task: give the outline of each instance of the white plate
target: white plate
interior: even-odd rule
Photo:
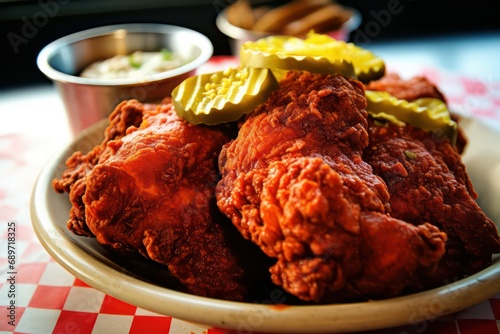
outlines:
[[[87,151],[100,142],[106,121],[102,121],[81,134],[72,145],[58,155],[43,169],[32,194],[31,213],[34,229],[41,243],[52,257],[75,276],[96,289],[126,302],[151,311],[207,326],[252,332],[295,333],[343,332],[375,329],[416,323],[456,312],[474,305],[500,292],[500,256],[495,256],[492,264],[482,271],[465,279],[432,290],[393,299],[356,303],[313,306],[284,306],[269,304],[232,302],[200,297],[180,292],[163,267],[138,258],[121,258],[109,253],[92,239],[73,235],[66,227],[70,205],[67,195],[56,194],[51,187],[51,179],[61,176],[66,158],[75,150]],[[480,195],[479,203],[486,212],[498,225],[500,221],[500,148],[500,130],[474,119],[464,119],[463,126],[470,142],[464,157],[472,181]],[[269,291],[269,300],[273,301],[272,294],[277,291]],[[163,287],[154,282],[163,281]]]

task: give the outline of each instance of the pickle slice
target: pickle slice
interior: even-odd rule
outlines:
[[[451,119],[450,113],[445,103],[439,99],[431,98],[422,98],[409,102],[407,100],[399,99],[386,92],[380,91],[371,91],[367,90],[365,94],[367,99],[367,111],[375,118],[384,119],[397,124],[402,125],[406,123],[424,130],[446,135],[452,144],[456,144],[457,130],[457,123]]]
[[[278,87],[278,82],[270,70],[266,68],[258,68],[243,67],[239,68],[228,68],[222,71],[197,75],[186,79],[172,91],[172,103],[177,114],[192,124],[200,124],[213,125],[237,120],[246,113],[252,112],[255,107],[267,100],[271,92]]]
[[[240,64],[244,66],[267,67],[272,69],[289,70],[303,70],[318,73],[338,73],[348,77],[357,77],[360,81],[365,82],[380,78],[385,73],[385,64],[383,59],[366,50],[352,44],[336,40],[329,36],[312,32],[304,39],[288,36],[271,36],[260,39],[254,42],[246,42],[242,44],[240,51]]]

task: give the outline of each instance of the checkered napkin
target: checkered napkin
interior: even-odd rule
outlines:
[[[67,272],[46,253],[34,235],[29,216],[29,197],[34,182],[47,156],[38,148],[56,145],[60,138],[52,138],[43,132],[14,132],[0,133],[0,225],[0,261],[0,333],[178,333],[223,334],[223,330],[204,328],[167,316],[155,314],[116,299],[90,287]],[[430,320],[419,324],[371,332],[380,334],[393,333],[500,334],[500,294],[456,314],[435,319],[441,311],[438,304],[418,311]],[[471,115],[494,121],[500,121],[500,83],[485,79],[466,78],[427,67],[422,73],[438,85],[448,98],[451,109],[465,115]],[[7,242],[7,231],[5,223],[15,221],[17,230],[16,241],[17,258],[16,271],[16,316],[14,327],[9,321],[9,296]],[[206,72],[236,64],[233,58],[218,57],[200,70]]]

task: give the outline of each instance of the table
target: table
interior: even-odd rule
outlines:
[[[62,104],[54,88],[50,84],[0,92],[0,333],[170,333],[223,334],[222,330],[202,327],[167,316],[159,315],[123,302],[94,289],[67,272],[47,254],[38,241],[32,230],[29,211],[30,194],[38,173],[51,156],[66,146],[72,139]],[[484,72],[477,76],[453,70],[447,63],[440,67],[439,58],[431,57],[420,63],[405,46],[372,45],[382,55],[394,47],[399,47],[403,56],[395,59],[388,68],[392,70],[403,70],[410,63],[412,72],[424,75],[439,85],[447,97],[451,109],[463,114],[483,118],[500,125],[500,79]],[[423,324],[375,331],[380,334],[393,333],[471,333],[500,334],[500,294],[456,314],[436,319],[432,318]],[[200,71],[207,71],[237,63],[231,57],[215,57]],[[11,302],[15,302],[15,313],[9,309]],[[10,233],[9,227],[15,227],[15,235]],[[416,50],[421,48],[422,44],[411,46]],[[9,258],[9,244],[14,254]],[[500,40],[500,36],[493,36],[496,41]],[[403,50],[409,55],[406,59]]]

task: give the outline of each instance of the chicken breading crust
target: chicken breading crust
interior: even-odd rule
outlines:
[[[216,208],[214,190],[218,178],[217,158],[222,145],[230,139],[220,129],[201,126],[193,126],[177,116],[170,103],[151,108],[136,101],[127,101],[119,105],[111,116],[104,141],[86,155],[75,153],[67,162],[68,168],[62,178],[53,182],[54,188],[59,191],[69,191],[72,206],[68,228],[77,234],[93,237],[101,244],[111,247],[121,252],[138,252],[147,258],[162,264],[193,294],[231,300],[244,300],[246,293],[246,287],[238,260],[227,242],[224,230],[213,213]]]
[[[363,86],[360,82],[337,75],[320,75],[308,73],[292,72],[280,83],[280,89],[274,93],[266,103],[258,107],[242,125],[237,138],[224,146],[219,158],[219,168],[223,177],[216,187],[217,202],[221,211],[227,215],[243,235],[258,245],[268,256],[276,258],[278,262],[270,268],[273,282],[303,300],[320,302],[343,301],[358,298],[381,298],[398,295],[420,275],[433,271],[444,253],[445,234],[429,224],[415,226],[389,216],[389,192],[383,180],[374,174],[370,165],[363,161],[362,152],[368,144],[366,101]]]

